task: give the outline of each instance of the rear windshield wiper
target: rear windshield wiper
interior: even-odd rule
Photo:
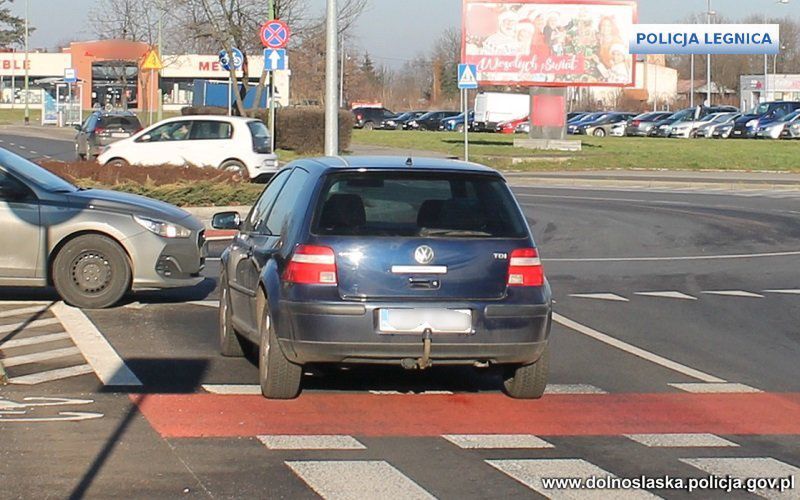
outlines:
[[[437,229],[423,228],[420,232],[420,236],[450,236],[473,237],[488,237],[492,234],[483,231],[471,230],[443,229]]]

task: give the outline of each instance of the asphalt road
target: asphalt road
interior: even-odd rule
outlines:
[[[440,367],[420,373],[391,368],[307,371],[302,397],[290,402],[267,401],[253,394],[258,372],[253,358],[221,358],[216,347],[217,260],[208,261],[206,282],[194,289],[133,294],[121,308],[81,314],[47,302],[56,299],[49,291],[0,290],[0,345],[12,378],[30,381],[59,369],[73,376],[31,385],[13,384],[0,389],[0,497],[253,497],[406,498],[563,497],[589,492],[599,498],[690,498],[752,498],[751,493],[652,488],[647,491],[545,490],[541,477],[706,478],[711,474],[740,477],[794,477],[794,488],[782,498],[800,498],[800,242],[800,196],[796,193],[764,193],[754,196],[670,192],[524,188],[515,191],[533,228],[555,295],[557,318],[552,334],[551,394],[535,402],[512,401],[501,394],[498,375],[482,370]],[[120,358],[98,346],[98,338],[104,338]],[[217,257],[225,242],[215,242],[210,251]],[[42,304],[15,303],[11,300],[41,300]]]
[[[39,127],[19,127],[1,126],[0,131],[0,147],[4,148],[23,157],[33,160],[54,160],[69,161],[75,159],[74,132],[70,129],[43,129]]]

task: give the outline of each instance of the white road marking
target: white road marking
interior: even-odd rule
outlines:
[[[23,300],[0,300],[0,306],[4,306],[8,305],[13,306],[22,306],[45,305],[51,305],[55,303],[52,301],[43,301],[29,300],[30,301]]]
[[[12,317],[16,316],[29,314],[33,314],[46,311],[49,308],[43,308],[40,306],[30,306],[32,307],[27,307],[15,309],[5,310],[0,311],[0,318]],[[4,303],[0,301],[0,305],[3,305]]]
[[[52,325],[59,324],[59,320],[56,318],[46,318],[48,319],[36,320],[31,322],[27,324],[21,323],[8,325],[4,325],[0,326],[0,334],[10,333],[20,329],[24,325],[23,331],[28,329],[33,328],[48,326]]]
[[[750,393],[763,392],[758,389],[743,384],[735,383],[670,383],[669,385],[681,390],[692,393]]]
[[[409,391],[405,392],[393,390],[370,390],[369,393],[375,395],[403,395],[420,396],[431,395],[451,395],[454,393],[451,391],[442,390],[420,391],[419,392]]]
[[[5,358],[3,363],[7,368],[17,366],[62,358],[81,354],[81,351],[76,347],[70,347],[68,348],[56,349],[52,350]]]
[[[542,483],[542,478],[581,478],[598,477],[607,478],[616,476],[593,464],[581,459],[522,459],[518,460],[487,460],[486,463],[516,480],[529,488],[550,499],[596,499],[600,500],[609,498],[622,499],[646,499],[659,498],[643,490],[588,490],[566,489],[545,489]]]
[[[101,413],[83,412],[59,412],[59,417],[42,417],[40,418],[36,417],[30,418],[0,418],[0,423],[5,423],[9,422],[22,423],[49,422],[72,421],[79,421],[96,419],[105,416]]]
[[[269,449],[278,450],[363,450],[367,447],[351,436],[343,435],[261,435],[256,437]]]
[[[64,379],[91,373],[94,371],[91,366],[87,364],[86,364],[59,369],[36,373],[28,375],[10,378],[9,382],[13,384],[28,385],[35,385],[46,382]]]
[[[765,296],[747,291],[737,290],[719,290],[717,291],[704,291],[700,293],[706,294],[724,296],[740,297],[757,298],[762,298]]]
[[[466,449],[542,449],[553,448],[555,446],[534,435],[522,434],[511,434],[507,435],[497,434],[487,434],[485,435],[442,435],[443,438],[461,448]]]
[[[24,150],[28,149],[25,147],[27,146],[22,145],[19,145],[18,148]]]
[[[665,298],[677,299],[690,300],[697,300],[697,298],[693,296],[685,294],[681,292],[675,291],[655,291],[653,292],[635,292],[636,295],[652,297]]]
[[[292,469],[297,476],[305,482],[319,495],[325,499],[349,500],[376,499],[380,498],[396,500],[429,500],[435,498],[413,481],[387,462],[383,461],[286,461],[286,465]]]
[[[69,339],[71,337],[65,332],[58,333],[48,334],[18,339],[10,340],[0,344],[0,350],[45,343],[52,342],[65,339]]]
[[[36,155],[38,154],[38,152],[33,150],[30,150],[30,153]]]
[[[628,438],[645,446],[658,448],[687,447],[738,447],[739,445],[716,435],[705,433],[697,434],[634,434],[624,435]]]
[[[800,476],[800,468],[794,466],[772,458],[690,458],[679,460],[709,474],[721,477],[729,476],[742,479],[747,478],[788,478],[792,476]],[[758,490],[754,493],[765,498],[789,498],[798,499],[797,491],[786,491],[782,493],[777,490]]]
[[[133,302],[125,305],[124,307],[129,309],[140,310],[146,307],[146,306],[147,305],[137,301],[138,302]]]
[[[205,384],[201,386],[205,391],[214,394],[239,395],[261,395],[262,393],[259,385],[236,384]]]
[[[789,251],[785,252],[742,254],[687,256],[665,257],[638,257],[584,258],[543,258],[542,262],[650,262],[673,261],[691,261],[714,260],[761,258],[773,257],[800,256],[800,251]]]
[[[775,289],[771,290],[765,290],[762,292],[767,293],[788,294],[795,294],[800,295],[800,289]]]
[[[191,304],[205,307],[218,308],[219,306],[219,301],[217,300],[205,300],[203,301],[190,301],[189,304]]]
[[[632,345],[586,326],[569,319],[557,313],[553,313],[553,320],[558,323],[579,333],[586,335],[606,344],[619,349],[656,364],[685,375],[705,382],[714,383],[723,383],[727,381],[668,359]]]
[[[58,318],[72,339],[104,385],[123,386],[142,386],[141,382],[120,357],[91,321],[78,309],[60,302],[52,307],[53,314]]]
[[[586,384],[548,384],[545,391],[545,394],[553,395],[574,394],[607,394],[607,391],[604,390],[592,385]]]
[[[629,299],[620,296],[612,293],[591,293],[587,294],[570,294],[570,297],[592,299],[611,301],[625,302],[629,302]]]

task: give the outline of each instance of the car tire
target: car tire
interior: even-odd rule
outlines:
[[[220,279],[220,299],[218,319],[219,319],[219,338],[221,355],[225,357],[242,357],[245,353],[243,340],[235,330],[232,324],[232,315],[230,301],[230,293],[227,284],[227,278],[223,272]]]
[[[58,252],[53,260],[52,279],[56,290],[66,303],[76,307],[90,309],[100,309],[109,307],[117,303],[129,291],[131,283],[131,266],[127,255],[120,245],[109,237],[97,234],[86,234],[69,240]]]
[[[546,389],[549,369],[549,344],[538,360],[532,364],[516,366],[507,368],[507,372],[504,378],[504,388],[507,395],[516,399],[538,399],[542,397]]]
[[[121,168],[126,167],[130,165],[129,162],[122,158],[113,158],[106,163],[108,166],[116,168]]]
[[[241,161],[237,160],[227,160],[220,165],[220,169],[226,172],[233,173],[236,178],[240,180],[249,178],[249,174],[247,168]]]
[[[606,133],[604,129],[600,128],[594,130],[593,135],[596,137],[605,137],[606,135]]]
[[[258,364],[259,368],[259,379],[262,395],[269,399],[292,399],[299,396],[302,376],[302,366],[289,361],[284,354],[279,344],[268,305],[265,305],[259,330],[260,335]]]
[[[365,124],[363,126],[364,129],[369,131],[374,130],[375,126],[373,122],[369,121],[367,122],[365,122]]]

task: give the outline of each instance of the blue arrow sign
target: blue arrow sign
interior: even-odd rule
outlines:
[[[275,71],[286,70],[288,65],[286,50],[284,49],[264,49],[264,66],[266,71]]]
[[[473,64],[459,64],[458,69],[458,89],[478,89],[477,72],[477,67]]]
[[[244,57],[241,51],[237,48],[232,48],[233,56],[233,69],[238,70],[242,68],[244,60]],[[219,60],[221,64],[225,70],[231,70],[231,59],[227,51],[224,50],[219,53]]]

